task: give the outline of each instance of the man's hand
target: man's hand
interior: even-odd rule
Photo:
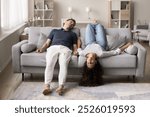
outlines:
[[[41,53],[45,51],[41,48],[39,48],[35,51],[38,53]]]
[[[78,52],[77,51],[73,51],[73,55],[77,56],[78,54]]]
[[[42,47],[37,49],[36,51],[37,53],[41,53],[45,51],[46,51],[46,50],[50,45],[51,40],[50,42],[51,39],[47,39],[47,40],[43,45]]]

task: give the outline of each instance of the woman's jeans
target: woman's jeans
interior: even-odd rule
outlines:
[[[87,47],[88,44],[95,43],[99,44],[103,49],[103,50],[107,50],[108,46],[107,45],[107,40],[105,30],[103,26],[99,24],[88,24],[86,28],[85,40],[85,44]]]

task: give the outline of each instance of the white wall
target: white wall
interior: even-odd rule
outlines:
[[[142,23],[143,23],[147,22],[146,23],[150,22],[150,0],[133,0],[134,2],[134,24],[137,24],[137,20],[138,20]]]
[[[70,5],[73,9],[72,18],[79,19],[87,19],[87,13],[86,13],[85,9],[88,5],[90,7],[92,11],[90,15],[92,18],[96,18],[100,20],[103,25],[107,25],[108,22],[106,21],[108,16],[108,1],[106,0],[54,0],[54,17],[55,21],[54,22],[54,26],[60,26],[61,24],[61,18],[68,18],[69,16],[68,12],[68,8]],[[28,17],[33,17],[33,7],[30,5],[29,15],[31,15]],[[33,3],[33,0],[29,0],[30,4],[34,4]]]
[[[1,33],[1,19],[0,21],[0,35]],[[0,9],[0,20],[1,18],[1,7]],[[0,7],[1,5],[1,0],[0,1]]]
[[[56,14],[55,12],[56,19],[60,19],[59,20],[56,21],[56,25],[59,25],[60,24],[60,20],[62,18],[64,18],[69,17],[68,10],[67,11],[68,6],[71,6],[73,9],[72,17],[76,19],[88,19],[87,14],[85,10],[87,6],[91,8],[91,12],[90,14],[91,18],[95,18],[99,19],[102,24],[106,26],[107,26],[108,20],[107,22],[108,18],[108,1],[106,0],[62,0],[64,1],[60,0],[55,0],[55,8]]]
[[[54,0],[54,26],[60,26],[61,24],[61,18],[65,18],[69,17],[68,11],[67,10],[68,6],[71,6],[73,8],[73,12],[72,17],[76,19],[87,19],[87,14],[85,10],[85,9],[88,5],[92,10],[91,15],[92,18],[96,18],[100,20],[100,21],[104,26],[108,26],[108,11],[109,13],[108,6],[108,0]],[[150,13],[149,15],[150,7],[150,0],[132,0],[133,4],[134,14],[134,24],[138,22],[136,21],[139,20],[142,22],[149,22],[150,20]],[[32,18],[33,16],[33,0],[29,0],[29,17]]]

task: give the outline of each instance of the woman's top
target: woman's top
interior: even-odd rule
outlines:
[[[95,43],[94,43],[87,45],[83,51],[81,48],[79,49],[78,50],[79,55],[84,56],[85,56],[89,53],[95,53],[99,58],[101,56],[103,52],[101,51],[103,51],[100,45]]]

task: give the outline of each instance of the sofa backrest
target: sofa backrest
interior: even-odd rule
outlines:
[[[110,35],[114,36],[119,34],[121,36],[125,36],[127,40],[131,40],[132,38],[131,33],[131,29],[129,28],[107,28],[106,30],[106,34],[109,35]]]
[[[39,41],[40,35],[41,33],[45,35],[47,38],[49,36],[50,32],[54,29],[59,29],[62,27],[30,27],[29,30],[29,37],[28,42],[31,43],[35,44],[36,46],[38,43],[38,39]],[[74,28],[72,31],[77,34],[78,38],[80,35],[80,29],[78,28]]]
[[[28,38],[29,43],[32,43],[37,45],[40,35],[40,33],[42,33],[46,35],[48,38],[48,36],[52,30],[53,29],[60,29],[60,27],[30,27],[29,30],[29,40]],[[116,35],[125,36],[127,40],[131,40],[131,30],[128,28],[119,28],[121,29],[115,28],[106,28],[106,34],[109,35],[114,36]],[[74,32],[77,33],[78,37],[80,35],[81,39],[82,43],[82,48],[86,47],[85,46],[84,42],[85,36],[85,29],[87,28],[80,28],[80,34],[79,33],[78,27]]]
[[[126,37],[127,40],[131,40],[132,38],[131,33],[131,29],[129,28],[106,28],[105,30],[107,35],[110,35],[115,37],[117,35]],[[85,46],[84,42],[85,36],[85,28],[80,28],[80,32],[82,44],[82,48],[86,47]]]
[[[29,37],[28,42],[31,43],[36,44],[37,45],[40,35],[40,33],[42,33],[46,35],[48,37],[50,33],[52,30],[52,29],[56,29],[57,28],[58,30],[58,27],[30,27],[29,30]]]

